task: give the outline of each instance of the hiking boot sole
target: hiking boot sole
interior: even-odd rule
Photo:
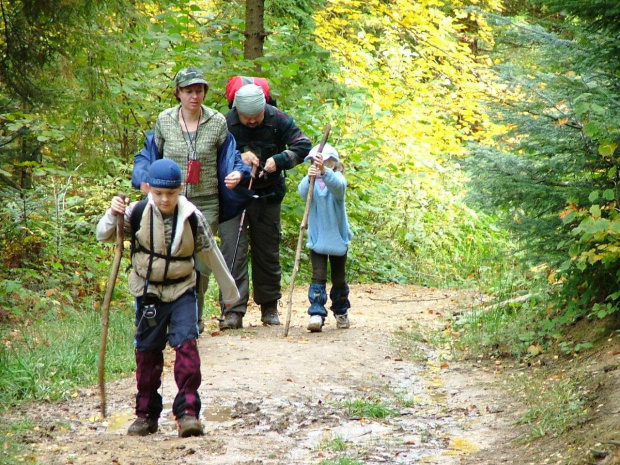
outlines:
[[[197,436],[201,436],[203,435],[203,431],[201,427],[192,427],[184,430],[182,431],[179,427],[179,437],[184,438]]]

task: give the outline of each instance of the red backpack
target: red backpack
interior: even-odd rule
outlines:
[[[273,106],[277,106],[276,101],[270,94],[268,81],[264,78],[256,77],[235,76],[228,80],[226,87],[226,96],[230,109],[232,107],[236,92],[243,86],[247,84],[254,84],[260,86],[263,90],[266,99],[266,103]]]

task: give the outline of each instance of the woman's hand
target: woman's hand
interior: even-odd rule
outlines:
[[[251,166],[255,166],[258,167],[260,162],[260,159],[251,151],[246,151],[241,154],[242,161],[247,165]]]
[[[225,186],[229,189],[233,189],[238,185],[242,178],[241,172],[239,171],[233,171],[225,177]]]

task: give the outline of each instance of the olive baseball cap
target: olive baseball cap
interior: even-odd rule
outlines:
[[[176,86],[181,87],[185,87],[196,84],[201,84],[208,85],[204,75],[201,70],[196,67],[192,66],[179,70],[175,78],[175,82]]]

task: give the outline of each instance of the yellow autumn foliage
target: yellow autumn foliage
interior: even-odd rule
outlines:
[[[403,154],[415,158],[416,153],[433,154],[438,162],[465,154],[463,141],[474,139],[486,139],[495,131],[483,109],[484,95],[492,79],[485,75],[486,57],[474,54],[473,48],[492,43],[491,31],[480,15],[466,7],[473,5],[483,8],[496,10],[502,7],[499,1],[455,1],[448,3],[436,0],[411,1],[407,0],[384,1],[330,0],[321,11],[316,12],[316,40],[340,65],[340,73],[332,77],[349,87],[365,89],[367,97],[366,104],[369,111],[377,115],[370,131],[391,141],[383,147],[382,154],[386,159],[402,159]],[[354,124],[348,124],[344,131],[360,129]]]

